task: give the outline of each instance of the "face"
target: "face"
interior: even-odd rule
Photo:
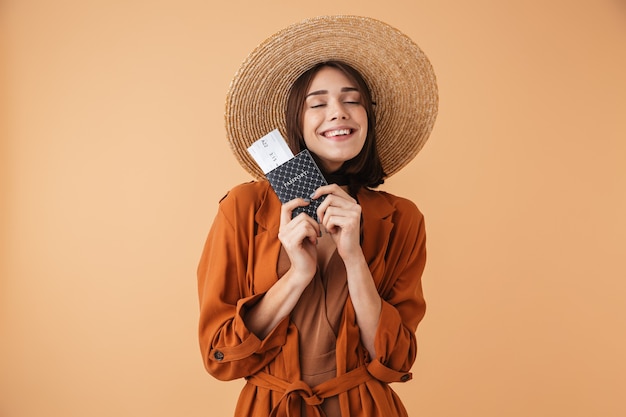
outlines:
[[[368,121],[366,112],[361,100],[361,95],[354,84],[338,69],[331,67],[322,67],[313,78],[305,99],[303,115],[303,135],[306,146],[312,152],[317,155],[327,172],[336,172],[344,162],[357,156],[361,150],[367,137]]]

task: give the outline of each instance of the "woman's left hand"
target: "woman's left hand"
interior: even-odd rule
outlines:
[[[319,187],[312,196],[313,200],[325,195],[327,196],[317,209],[317,215],[321,224],[331,236],[337,247],[338,253],[344,260],[354,256],[362,256],[362,252],[360,244],[361,207],[353,197],[336,184]]]
[[[371,358],[376,358],[375,339],[382,306],[381,298],[378,292],[360,245],[361,223],[361,205],[337,184],[319,187],[311,197],[313,199],[326,195],[325,199],[318,208],[317,214],[321,224],[331,236],[346,267],[348,290],[355,310],[357,323],[360,329],[361,339]]]

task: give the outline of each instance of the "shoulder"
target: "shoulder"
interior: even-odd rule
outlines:
[[[219,211],[233,222],[237,219],[255,219],[260,223],[265,224],[273,220],[272,213],[279,213],[281,204],[279,199],[273,191],[268,181],[263,180],[240,184],[234,187],[220,200],[219,207]]]
[[[262,201],[267,195],[268,190],[270,187],[268,181],[252,181],[240,184],[234,187],[224,195],[220,201],[220,205],[225,205],[234,203],[235,201],[242,202],[240,201],[253,203],[258,201]]]
[[[362,202],[363,210],[371,211],[379,213],[381,217],[385,217],[390,216],[395,219],[399,219],[403,218],[410,219],[422,219],[423,215],[416,204],[412,200],[383,191],[379,190],[363,189],[359,194],[359,201]]]
[[[399,196],[383,191],[373,191],[378,194],[379,198],[385,199],[387,201],[397,210],[405,212],[406,211],[416,213],[420,213],[419,209],[415,203],[411,200],[407,198]]]

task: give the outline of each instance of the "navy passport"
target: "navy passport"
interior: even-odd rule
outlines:
[[[295,198],[309,198],[318,187],[328,184],[308,150],[304,149],[293,158],[267,173],[266,176],[275,192],[283,204]],[[321,198],[314,200],[306,207],[299,207],[291,213],[294,217],[303,211],[314,219],[318,221],[316,211],[326,196],[322,196]]]

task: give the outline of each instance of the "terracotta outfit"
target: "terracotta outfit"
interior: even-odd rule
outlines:
[[[200,305],[199,339],[205,366],[214,377],[223,380],[246,378],[247,382],[242,391],[235,412],[235,416],[321,416],[323,399],[334,397],[342,416],[407,416],[405,408],[387,383],[408,381],[411,377],[410,370],[416,355],[415,331],[426,310],[420,282],[426,258],[424,217],[411,201],[383,192],[361,189],[356,197],[362,208],[362,249],[382,300],[382,308],[375,340],[376,358],[371,358],[361,342],[354,309],[346,292],[343,308],[333,308],[330,303],[325,310],[329,317],[329,328],[317,327],[320,332],[331,331],[335,337],[335,369],[320,369],[321,373],[336,373],[336,378],[328,374],[320,376],[324,381],[312,387],[304,381],[317,384],[306,363],[301,370],[300,355],[311,351],[311,346],[300,346],[298,325],[310,333],[316,323],[307,323],[306,311],[298,306],[262,340],[248,330],[242,318],[247,308],[255,304],[286,270],[278,236],[281,203],[265,180],[238,185],[222,200],[207,240],[198,269],[198,285]],[[341,260],[335,253],[326,269],[335,268],[335,272],[319,274],[319,284],[314,280],[306,291],[328,291],[325,300],[332,300],[338,287],[342,291],[343,285],[331,282],[341,274]],[[313,347],[314,354],[323,362],[324,348]],[[332,315],[339,318],[333,326]],[[328,339],[328,334],[314,339]]]

